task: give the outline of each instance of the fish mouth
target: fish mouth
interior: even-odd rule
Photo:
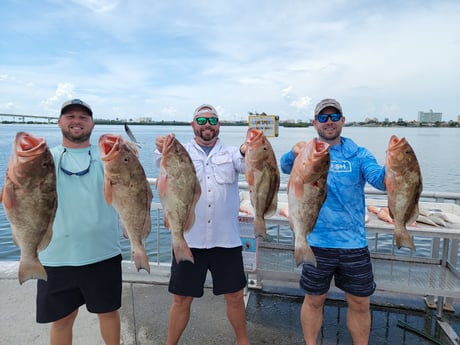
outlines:
[[[250,128],[251,129],[248,129],[246,141],[248,145],[259,140],[263,135],[263,131],[258,130],[254,128]]]
[[[99,138],[99,142],[98,144],[101,154],[101,159],[106,161],[111,159],[120,151],[120,147],[121,141],[122,140],[121,135],[104,134]]]
[[[40,137],[35,137],[25,132],[20,132],[16,134],[15,147],[17,156],[27,157],[42,153],[44,148],[46,144],[45,139]]]

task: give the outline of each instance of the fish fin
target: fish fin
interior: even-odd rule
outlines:
[[[107,204],[110,205],[112,204],[112,189],[110,181],[107,179],[105,179],[104,184],[104,193],[105,199]]]
[[[316,267],[317,265],[316,258],[310,246],[306,241],[302,241],[302,243],[298,243],[296,240],[295,247],[295,251],[294,253],[296,265],[298,266],[302,263],[305,263],[310,264]]]
[[[2,189],[2,202],[4,206],[5,209],[12,209],[14,206],[14,201],[15,199],[14,194],[12,188],[9,188],[4,185]]]
[[[264,215],[265,217],[269,217],[273,216],[276,212],[278,207],[278,201],[277,194],[274,194],[272,198],[272,201],[265,213]]]
[[[189,261],[193,263],[194,263],[194,259],[191,251],[188,245],[185,240],[184,238],[173,241],[173,249],[175,258],[177,263],[179,263],[182,261]]]
[[[125,224],[121,224],[123,236],[125,239],[129,239],[129,235],[127,230],[125,226],[123,225]]]
[[[415,252],[416,248],[409,233],[405,227],[405,226],[397,224],[395,224],[394,237],[396,242],[396,246],[400,249],[402,247],[408,248],[414,250]]]
[[[411,224],[415,222],[419,214],[419,209],[418,204],[416,204],[412,211],[412,212],[406,224]]]
[[[299,177],[295,178],[292,184],[292,186],[294,189],[294,194],[297,199],[298,199],[302,198],[305,192],[305,189],[303,181]]]
[[[265,220],[264,218],[256,215],[254,218],[254,222],[253,224],[254,230],[254,234],[256,238],[260,236],[264,238],[266,238],[267,237]]]
[[[250,186],[250,187],[254,185],[254,175],[252,170],[248,170],[245,175],[248,186]]]
[[[142,269],[146,270],[150,275],[150,267],[148,258],[146,254],[145,249],[141,244],[132,247],[131,251],[132,259],[134,260],[137,270],[139,271]]]
[[[143,237],[144,240],[150,233],[151,231],[151,216],[150,212],[146,212],[146,214],[143,231],[142,233]]]
[[[164,221],[164,225],[166,229],[170,230],[170,227],[169,220],[166,214],[165,213],[163,217]]]
[[[196,179],[194,195],[191,206],[189,210],[189,214],[183,228],[183,231],[188,231],[193,225],[195,221],[195,208],[198,201],[201,195],[201,186],[199,182],[198,178]]]
[[[19,282],[22,285],[26,281],[32,279],[41,279],[47,282],[47,273],[39,260],[35,257],[34,259],[25,261],[26,260],[21,260],[19,264],[18,276]]]
[[[52,238],[52,234],[53,234],[52,228],[53,222],[51,222],[49,226],[42,239],[37,248],[37,251],[41,251],[48,247],[49,244]]]
[[[189,230],[193,225],[195,221],[195,216],[194,209],[190,209],[189,212],[188,216],[183,226],[183,231],[185,232]]]
[[[156,184],[156,188],[158,192],[160,198],[164,197],[167,193],[168,187],[168,175],[165,173],[160,173],[157,178]]]

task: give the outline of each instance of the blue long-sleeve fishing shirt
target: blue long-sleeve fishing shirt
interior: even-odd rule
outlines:
[[[320,211],[315,227],[307,239],[311,246],[326,248],[343,248],[347,249],[362,248],[367,246],[365,227],[365,198],[364,189],[366,182],[378,189],[384,191],[385,187],[384,183],[385,167],[378,164],[375,158],[366,148],[358,146],[354,141],[348,138],[341,137],[341,143],[330,147],[331,162],[327,180],[327,197]],[[291,150],[283,155],[280,160],[280,166],[283,173],[290,174],[296,157]]]

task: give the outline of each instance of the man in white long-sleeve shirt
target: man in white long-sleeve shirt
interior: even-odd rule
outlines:
[[[188,323],[193,297],[202,297],[207,271],[211,271],[213,282],[213,293],[217,295],[224,294],[226,302],[228,318],[234,330],[237,344],[248,345],[249,341],[247,336],[243,290],[247,283],[243,265],[242,252],[238,221],[239,201],[238,176],[245,173],[244,154],[239,147],[225,146],[218,137],[220,125],[217,112],[211,105],[203,104],[195,110],[192,125],[195,136],[190,143],[183,144],[194,164],[202,192],[195,210],[195,223],[184,236],[192,252],[195,263],[183,260],[178,264],[173,256],[169,291],[174,295],[170,310],[167,345],[177,344]],[[154,156],[159,167],[164,137],[159,135],[155,140],[156,149]]]

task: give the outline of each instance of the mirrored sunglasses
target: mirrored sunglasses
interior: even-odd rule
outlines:
[[[195,120],[197,124],[201,125],[205,125],[207,121],[211,125],[217,125],[219,121],[220,120],[216,117],[212,117],[208,118],[204,117],[197,117]]]
[[[316,116],[316,120],[317,118],[318,122],[323,123],[327,122],[329,118],[333,121],[331,122],[336,122],[340,120],[342,118],[342,114],[336,113],[332,114],[320,114]]]

